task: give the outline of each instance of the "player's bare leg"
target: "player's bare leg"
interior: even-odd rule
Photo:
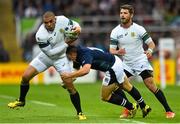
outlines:
[[[18,99],[13,102],[10,102],[8,105],[9,108],[14,108],[23,107],[25,104],[25,99],[29,89],[29,82],[34,76],[38,74],[38,72],[35,68],[30,65],[31,66],[27,66],[29,67],[27,68],[22,76],[20,87],[20,95]]]
[[[136,114],[137,108],[138,110],[138,105],[135,103],[133,103],[133,104],[128,101],[124,98],[123,97],[113,93],[113,91],[115,91],[118,87],[119,89],[119,85],[116,83],[114,83],[107,86],[102,85],[104,86],[102,86],[101,95],[101,99],[104,101],[117,105],[126,107],[128,110],[128,117],[133,118]]]
[[[83,113],[81,107],[80,97],[78,92],[75,88],[73,84],[73,80],[71,78],[67,78],[67,79],[62,78],[64,85],[64,86],[68,91],[69,92],[71,101],[75,108],[77,112],[77,117],[78,115],[79,120],[85,120],[86,118],[86,117]]]
[[[159,101],[163,106],[166,112],[165,114],[166,118],[174,118],[175,117],[175,113],[173,112],[168,104],[165,96],[162,91],[158,88],[157,87],[155,83],[154,82],[153,77],[149,77],[145,79],[144,78],[144,82],[147,88],[153,93],[154,93],[154,94]]]
[[[143,118],[147,116],[151,110],[151,108],[147,105],[145,103],[141,95],[137,89],[133,86],[132,85],[128,80],[126,76],[124,79],[123,88],[125,90],[135,99],[140,106],[141,110],[142,110]]]

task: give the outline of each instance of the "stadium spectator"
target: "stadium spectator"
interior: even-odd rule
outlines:
[[[101,99],[104,101],[117,105],[126,107],[128,110],[130,117],[134,117],[136,113],[137,107],[137,103],[131,104],[128,100],[124,99],[120,94],[114,93],[116,89],[121,88],[125,90],[137,101],[141,108],[142,109],[143,117],[147,116],[151,109],[148,105],[146,105],[142,97],[139,92],[135,87],[130,84],[123,70],[123,67],[121,59],[116,56],[109,53],[110,52],[105,52],[100,49],[93,47],[89,48],[78,46],[69,46],[67,49],[66,53],[68,57],[68,58],[74,62],[74,66],[78,70],[71,73],[66,72],[62,73],[62,77],[67,79],[80,77],[85,75],[89,73],[91,68],[92,69],[99,70],[99,71],[106,72],[106,74],[104,78],[102,83],[101,94]],[[82,68],[79,67],[82,66]]]
[[[115,21],[111,21],[112,19],[108,22],[104,19],[103,18],[96,22],[96,18],[85,22],[83,20],[84,16],[94,16],[92,17],[99,15],[110,16],[110,18],[115,16],[118,15],[119,5],[121,5],[125,3],[131,3],[136,6],[135,7],[136,11],[136,16],[134,20],[141,24],[143,24],[151,26],[162,26],[165,24],[170,24],[173,26],[178,26],[179,24],[179,19],[177,15],[179,7],[178,8],[179,2],[178,0],[159,0],[161,1],[153,0],[146,0],[142,1],[138,0],[120,0],[122,1],[116,0],[91,0],[93,1],[85,0],[63,0],[65,1],[59,0],[45,0],[47,1],[41,0],[13,0],[14,9],[17,15],[21,16],[19,17],[24,17],[25,15],[24,11],[29,5],[28,6],[29,1],[33,3],[33,7],[38,11],[37,16],[40,16],[46,10],[52,10],[58,15],[64,14],[68,17],[74,17],[79,18],[79,19],[85,27],[91,26],[91,24],[95,24],[96,28],[105,28],[105,25],[107,28],[111,28],[118,24],[118,22],[115,18]],[[172,18],[170,22],[168,21],[169,15],[167,11],[168,11],[170,7],[173,8],[173,13]],[[93,42],[95,42],[91,45],[95,47],[96,41],[100,40],[98,38],[98,36]],[[81,40],[82,44],[87,44],[85,40]],[[105,40],[102,36],[100,41],[105,41]],[[163,31],[160,27],[159,31],[160,30],[165,33],[164,28]],[[104,33],[104,37],[106,37],[106,32],[102,32]],[[82,33],[81,36],[86,35],[85,33]],[[90,29],[87,33],[92,32]],[[154,33],[154,29],[153,27],[153,31]],[[108,44],[107,46],[104,47],[108,47]],[[111,30],[107,31],[108,32]]]
[[[121,23],[112,30],[110,37],[111,41],[110,46],[110,53],[122,56],[124,65],[124,69],[127,76],[130,77],[134,75],[138,75],[141,76],[146,86],[156,97],[163,106],[166,112],[166,118],[174,118],[175,114],[171,109],[168,104],[166,99],[161,89],[158,88],[155,83],[153,79],[153,74],[152,76],[153,69],[148,61],[148,60],[152,55],[154,47],[155,49],[155,44],[150,36],[146,31],[143,26],[141,26],[137,24],[132,21],[134,15],[134,11],[133,6],[129,5],[124,5],[120,7],[120,21]],[[147,44],[148,48],[145,52],[143,46],[143,42]],[[119,48],[118,50],[116,49]]]
[[[43,5],[43,10],[46,11],[55,11],[55,6],[52,1],[53,0],[45,0],[45,1]]]
[[[37,8],[33,5],[32,1],[29,1],[29,3],[27,7],[25,9],[25,13],[24,11],[25,17],[29,18],[32,17],[36,17],[38,14]]]
[[[9,53],[5,50],[2,39],[0,39],[0,62],[9,62],[10,60]]]
[[[59,75],[63,72],[70,72],[71,70],[70,64],[67,58],[65,53],[67,46],[66,42],[72,42],[77,39],[76,37],[72,37],[70,32],[69,36],[67,32],[65,35],[65,31],[70,31],[75,34],[79,35],[81,31],[81,28],[78,23],[69,19],[64,16],[55,16],[54,12],[48,11],[43,15],[43,23],[40,27],[36,34],[36,39],[37,43],[42,51],[33,59],[27,68],[22,76],[22,78],[20,88],[20,94],[19,99],[15,101],[8,104],[8,107],[13,108],[21,107],[25,105],[25,99],[27,94],[29,90],[29,81],[36,75],[48,69],[49,67],[54,66],[57,71]],[[72,79],[66,79],[62,77],[62,78],[64,85],[69,93],[71,101],[76,109],[79,120],[85,120],[86,116],[82,113],[80,101],[80,97],[78,92],[74,87]]]

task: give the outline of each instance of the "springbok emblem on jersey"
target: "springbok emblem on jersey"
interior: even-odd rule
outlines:
[[[66,31],[63,29],[58,30],[62,33],[64,33]]]
[[[131,32],[131,37],[135,37],[135,32]]]

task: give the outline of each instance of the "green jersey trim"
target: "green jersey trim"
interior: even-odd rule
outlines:
[[[110,39],[110,44],[113,45],[118,45],[118,40],[113,38]]]
[[[143,42],[145,42],[150,36],[147,32],[143,34],[142,37]]]

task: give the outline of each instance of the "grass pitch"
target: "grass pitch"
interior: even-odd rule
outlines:
[[[180,123],[180,87],[176,86],[170,86],[163,90],[166,97],[171,107],[174,111],[176,113],[176,117],[173,119],[165,119],[165,111],[161,105],[156,99],[152,93],[147,89],[143,83],[136,83],[135,85],[139,90],[148,105],[152,107],[152,111],[146,118],[142,118],[142,114],[140,108],[138,111],[136,116],[132,119],[120,119],[119,117],[122,107],[100,101],[100,92],[101,84],[102,83],[98,82],[94,84],[74,84],[78,90],[80,94],[81,99],[81,103],[84,114],[87,116],[87,120],[79,121],[76,116],[76,112],[72,104],[71,104],[69,96],[66,90],[65,90],[58,85],[31,85],[29,92],[27,96],[26,106],[22,108],[16,110],[7,108],[7,105],[9,102],[15,100],[19,95],[19,85],[0,85],[0,123],[145,123]],[[129,100],[133,102],[135,101],[128,95]]]

